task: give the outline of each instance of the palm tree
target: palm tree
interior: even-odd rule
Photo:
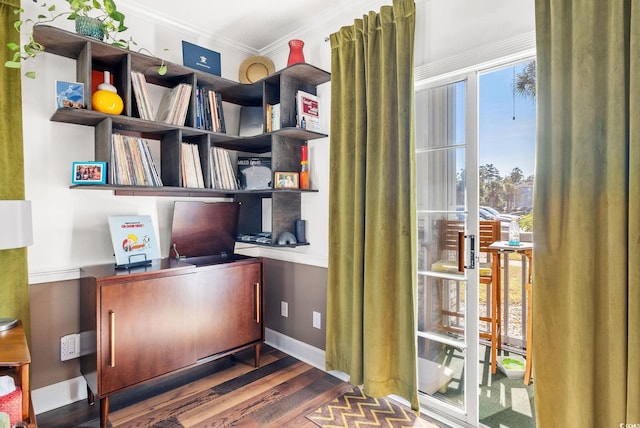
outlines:
[[[535,100],[536,94],[536,64],[534,59],[524,66],[523,70],[514,77],[513,87],[514,93],[526,98],[529,97]]]

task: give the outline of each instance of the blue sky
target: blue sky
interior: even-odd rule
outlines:
[[[531,99],[516,95],[514,108],[514,97],[512,86],[514,66],[509,67],[480,75],[479,88],[480,115],[479,120],[479,165],[493,164],[499,171],[502,177],[509,174],[514,167],[519,167],[523,172],[525,177],[534,174],[535,144],[535,102]],[[522,68],[525,63],[515,65],[516,75]],[[515,110],[515,121],[513,118]]]

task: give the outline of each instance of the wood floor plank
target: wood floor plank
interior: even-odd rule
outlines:
[[[345,392],[353,388],[353,385],[340,381],[331,388],[313,397],[307,401],[294,412],[283,413],[281,416],[264,426],[274,428],[278,428],[288,426],[295,427],[307,425],[306,415],[314,411],[321,406],[340,396]],[[316,426],[313,424],[309,426]]]
[[[285,371],[278,371],[263,378],[250,388],[240,388],[219,396],[204,409],[198,409],[191,411],[179,416],[180,422],[186,427],[195,427],[200,422],[208,420],[217,414],[236,406],[250,398],[252,395],[261,394],[277,385],[302,373],[312,368],[307,364],[300,362],[291,366]]]
[[[116,426],[120,426],[128,423],[132,423],[139,418],[141,414],[151,413],[157,416],[156,420],[163,420],[158,418],[162,418],[172,411],[177,400],[186,403],[192,400],[197,407],[197,402],[202,402],[202,396],[210,394],[210,390],[218,385],[226,383],[249,372],[256,370],[252,361],[249,365],[245,360],[238,360],[235,365],[220,372],[215,373],[175,389],[148,399],[142,402],[111,413],[110,420]],[[263,365],[267,365],[279,360],[278,355],[270,354],[263,359]]]
[[[253,421],[260,426],[264,426],[272,420],[278,417],[284,412],[288,412],[294,410],[298,401],[303,401],[309,398],[305,395],[297,399],[291,397],[296,397],[308,386],[321,380],[327,374],[317,369],[313,368],[301,374],[278,385],[263,394],[256,394],[247,400],[228,410],[216,415],[212,420],[202,421],[207,426],[222,426],[241,423],[243,424]],[[246,388],[253,388],[253,385],[247,385]]]

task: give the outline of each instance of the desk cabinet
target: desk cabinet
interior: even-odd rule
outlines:
[[[112,265],[83,267],[80,291],[81,305],[81,339],[83,354],[80,358],[81,371],[87,381],[90,401],[97,397],[101,400],[101,427],[108,427],[109,396],[156,378],[209,361],[251,346],[255,346],[256,366],[259,362],[260,345],[264,337],[262,317],[262,259],[245,258],[240,261],[200,267],[188,263],[165,260],[156,262],[151,266],[117,271]]]
[[[256,366],[259,365],[259,344],[264,336],[263,331],[264,325],[262,321],[262,263],[254,258],[246,261],[227,264],[198,267],[197,271],[198,294],[196,314],[197,332],[197,351],[198,359],[202,359],[251,343],[258,342],[256,353]]]

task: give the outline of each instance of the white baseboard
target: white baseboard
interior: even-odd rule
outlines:
[[[326,371],[326,356],[325,351],[295,339],[273,330],[265,328],[265,343],[279,350],[321,370]],[[328,373],[344,381],[349,382],[349,376],[343,372],[335,371],[328,371]]]
[[[32,391],[32,399],[35,413],[40,414],[87,398],[87,386],[86,382],[82,376],[74,378],[41,388]],[[273,330],[267,328],[265,331],[265,343],[300,360],[321,370],[325,371],[325,351]],[[344,381],[349,381],[349,376],[344,373],[336,371],[329,371],[328,373]]]
[[[75,378],[64,381],[41,388],[36,389],[31,392],[35,415],[43,413],[87,398],[87,385],[83,377],[80,376]]]

